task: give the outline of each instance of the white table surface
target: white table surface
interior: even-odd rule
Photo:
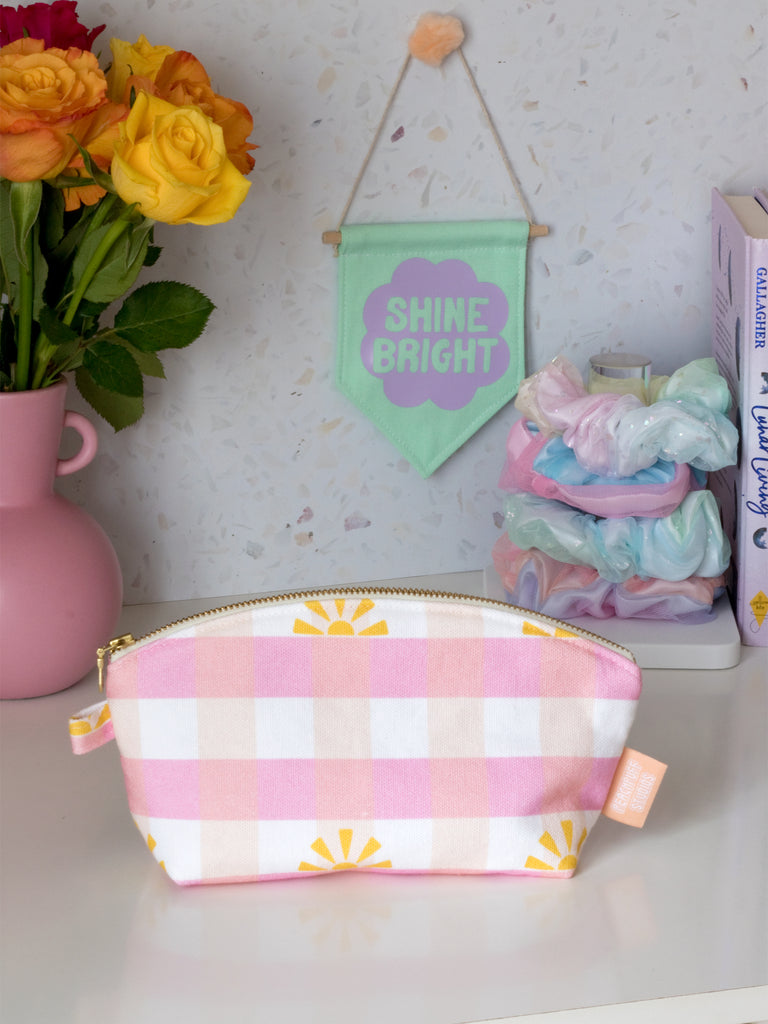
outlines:
[[[638,831],[601,818],[590,836],[574,878],[374,876],[351,872],[304,880],[193,888],[177,888],[150,857],[128,813],[117,748],[112,743],[80,758],[70,754],[67,716],[98,700],[95,671],[71,689],[44,698],[0,703],[1,1020],[6,1024],[165,1024],[169,1020],[193,1024],[454,1024],[461,1022],[626,1022],[739,1024],[768,1017],[768,657],[765,649],[744,648],[739,666],[714,671],[654,669],[644,671],[644,690],[629,743],[670,766],[645,828]],[[142,632],[220,601],[126,607],[118,631]]]

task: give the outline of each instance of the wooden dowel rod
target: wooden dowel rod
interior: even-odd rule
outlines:
[[[322,233],[322,242],[325,244],[340,245],[342,240],[342,235],[341,231],[335,230],[327,230]],[[547,236],[549,232],[549,228],[545,225],[531,224],[529,231],[529,237],[540,237]]]

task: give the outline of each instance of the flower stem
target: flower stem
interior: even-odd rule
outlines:
[[[41,333],[36,343],[35,358],[35,367],[31,385],[32,389],[36,389],[47,386],[52,382],[48,379],[44,379],[49,362],[55,351],[55,346]],[[53,375],[58,376],[59,371]]]
[[[113,193],[103,197],[91,218],[88,230],[90,231],[94,230],[102,224],[118,199],[117,195]]]
[[[16,391],[28,390],[31,360],[34,289],[33,263],[34,257],[33,237],[31,230],[26,238],[24,259],[19,261],[19,315],[16,335],[17,355],[15,382]]]
[[[88,263],[75,289],[66,312],[61,321],[66,325],[71,325],[81,302],[88,288],[110,250],[116,241],[130,225],[129,219],[121,216],[110,227]]]

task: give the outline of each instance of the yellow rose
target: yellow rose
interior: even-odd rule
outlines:
[[[178,107],[143,91],[138,94],[128,117],[120,126],[120,139],[115,148],[111,169],[113,183],[120,197],[127,203],[137,203],[142,214],[151,219],[171,224],[191,223],[205,225],[231,220],[251,186],[228,158],[222,129],[194,106]]]
[[[0,49],[0,176],[17,181],[29,181],[57,176],[77,153],[77,143],[86,144],[104,107],[108,105],[105,79],[94,54],[74,47],[68,49],[46,48],[43,39],[22,38]]]
[[[142,33],[134,45],[112,37],[110,43],[113,59],[112,65],[107,74],[110,98],[117,102],[129,102],[129,97],[125,95],[128,79],[132,76],[142,77],[153,80],[164,60],[175,52],[173,48],[168,46],[152,46]]]

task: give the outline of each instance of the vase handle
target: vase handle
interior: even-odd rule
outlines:
[[[78,454],[66,459],[57,460],[56,472],[57,476],[67,475],[77,471],[90,463],[95,456],[98,446],[97,432],[89,420],[85,416],[67,409],[62,426],[74,428],[82,437],[82,445]]]

